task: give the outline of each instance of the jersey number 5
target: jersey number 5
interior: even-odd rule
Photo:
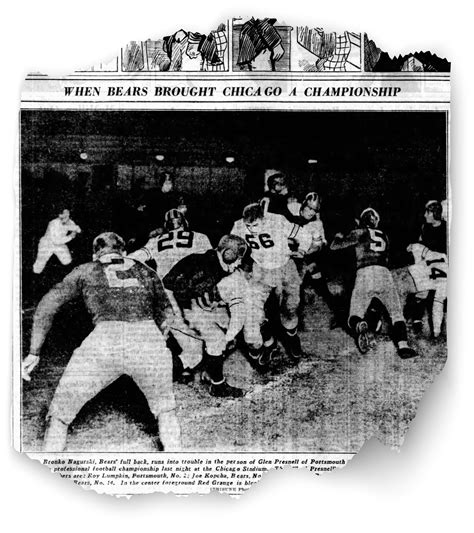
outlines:
[[[379,231],[380,230],[369,229],[370,237],[370,249],[375,252],[381,252],[385,251],[387,244],[383,232]]]
[[[246,236],[246,240],[249,245],[252,249],[259,249],[261,244],[262,248],[270,248],[274,246],[274,242],[269,234],[265,233],[257,235],[259,236],[247,234]],[[259,246],[257,241],[257,237],[260,244]]]

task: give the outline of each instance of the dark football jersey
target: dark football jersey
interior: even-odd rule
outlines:
[[[447,228],[446,224],[443,220],[439,226],[434,226],[430,224],[424,224],[421,231],[420,242],[426,246],[429,250],[440,253],[447,254]]]
[[[150,269],[136,261],[118,256],[109,256],[106,261],[95,261],[78,266],[50,291],[39,304],[35,316],[41,323],[46,315],[54,314],[61,305],[78,297],[82,297],[87,308],[92,317],[94,324],[103,321],[135,321],[153,319],[157,311],[168,306],[166,297],[157,277]]]
[[[375,265],[387,266],[388,254],[388,239],[384,232],[378,229],[366,228],[358,228],[353,230],[345,237],[339,238],[335,238],[331,246],[332,251],[353,246],[355,247],[356,263],[357,269]]]
[[[167,289],[172,291],[176,300],[181,307],[185,308],[190,307],[191,301],[205,296],[213,300],[219,299],[217,288],[217,284],[228,274],[221,266],[215,250],[210,250],[204,253],[188,255],[177,263],[163,279],[163,283]]]

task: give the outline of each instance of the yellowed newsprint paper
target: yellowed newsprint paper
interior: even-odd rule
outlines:
[[[305,468],[319,475],[345,466],[371,437],[399,450],[424,393],[445,365],[447,355],[446,322],[448,265],[450,61],[428,51],[392,56],[365,33],[344,32],[273,18],[235,17],[202,33],[177,26],[175,33],[127,43],[113,57],[58,78],[39,71],[26,76],[21,95],[15,269],[14,365],[14,439],[16,449],[80,486],[105,494],[128,495],[154,492],[243,494],[270,469]]]

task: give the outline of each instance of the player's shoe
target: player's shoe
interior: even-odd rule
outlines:
[[[266,372],[269,368],[269,364],[272,358],[267,358],[265,349],[262,345],[262,347],[258,352],[253,354],[249,349],[248,354],[248,359],[252,367],[258,372],[262,373]]]
[[[397,350],[398,356],[402,359],[408,359],[416,357],[418,355],[416,351],[413,349],[409,347],[402,347]]]
[[[239,388],[231,386],[225,381],[219,384],[211,383],[209,386],[209,393],[213,396],[223,398],[238,398],[243,397],[243,390]]]
[[[368,352],[371,346],[371,338],[369,332],[369,328],[367,322],[362,320],[363,321],[358,322],[356,327],[355,338],[356,343],[357,347],[362,354],[364,354]]]
[[[274,356],[278,349],[278,342],[274,339],[272,343],[268,346],[263,345],[263,350],[259,358],[258,364],[259,364],[260,371],[264,371],[268,370]]]
[[[244,393],[242,389],[229,385],[225,379],[223,382],[217,384],[213,383],[208,373],[204,371],[201,375],[201,382],[208,385],[208,390],[210,394],[215,397],[226,398],[238,398],[243,397]]]

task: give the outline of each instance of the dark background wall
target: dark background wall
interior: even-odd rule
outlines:
[[[175,177],[175,188],[186,195],[190,208],[189,216],[194,228],[208,233],[214,242],[231,227],[233,220],[239,218],[244,205],[263,196],[265,169],[278,169],[287,173],[292,191],[300,197],[314,188],[323,196],[323,218],[329,238],[337,231],[349,229],[362,209],[370,205],[380,212],[384,228],[391,238],[393,259],[396,264],[405,246],[418,236],[425,201],[446,198],[446,114],[438,112],[142,112],[22,111],[21,118],[22,251],[25,274],[31,270],[37,244],[48,223],[63,205],[71,209],[73,219],[85,230],[72,246],[77,262],[89,260],[92,238],[101,231],[114,230],[127,233],[127,211],[139,197],[150,198],[158,194],[160,180],[167,171]],[[226,162],[227,155],[236,158],[232,165]],[[156,154],[165,155],[162,162],[157,161]],[[154,227],[161,225],[161,220],[152,220]],[[308,164],[309,159],[316,159],[318,164]],[[81,153],[87,153],[87,159],[80,158]]]

